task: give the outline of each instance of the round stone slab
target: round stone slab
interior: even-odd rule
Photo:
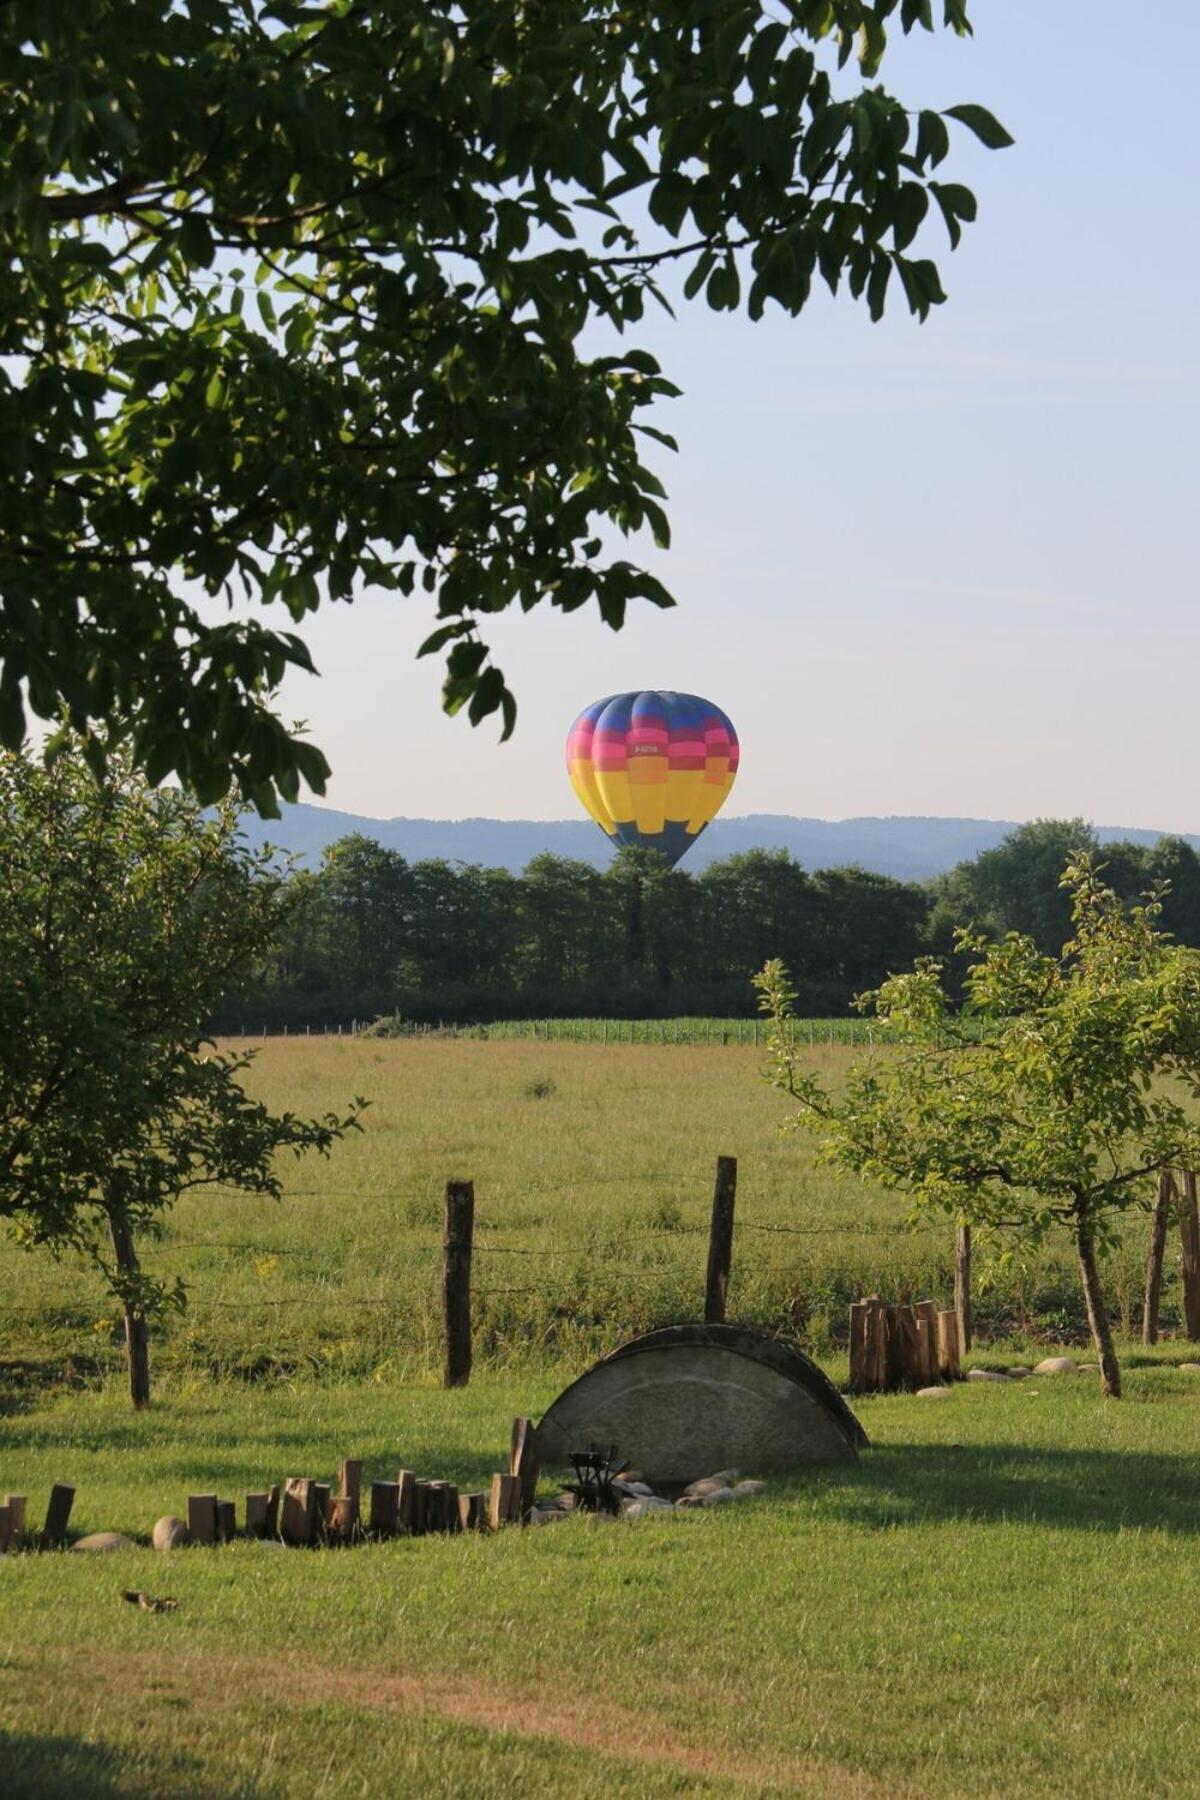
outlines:
[[[853,1461],[867,1437],[850,1409],[820,1369],[790,1343],[744,1326],[692,1324],[663,1328],[631,1341],[589,1370],[559,1396],[538,1426],[538,1445],[543,1467],[567,1467],[570,1452],[596,1444],[616,1444],[620,1457],[635,1463],[651,1483],[688,1483],[700,1472],[726,1465],[765,1471]]]

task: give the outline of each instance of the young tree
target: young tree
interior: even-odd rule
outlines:
[[[136,1240],[153,1234],[180,1193],[209,1182],[279,1196],[278,1153],[327,1152],[355,1121],[361,1103],[318,1120],[276,1113],[247,1094],[241,1082],[251,1054],[222,1052],[203,1040],[206,1023],[228,987],[260,959],[275,929],[280,885],[265,858],[240,844],[233,810],[206,819],[193,799],[176,790],[155,790],[116,760],[105,783],[98,785],[77,756],[61,756],[48,768],[11,753],[0,753],[0,1210],[23,1245],[90,1256],[123,1309],[133,1404],[149,1402],[148,1328],[166,1307],[183,1304],[183,1290],[142,1268]]]
[[[1114,1243],[1125,1211],[1146,1206],[1160,1170],[1194,1165],[1200,1149],[1195,1103],[1200,1096],[1200,953],[1174,944],[1159,928],[1160,896],[1128,909],[1102,880],[1090,855],[1070,863],[1063,880],[1071,902],[1074,936],[1057,957],[1043,954],[1029,935],[1013,932],[997,943],[962,931],[959,947],[971,957],[962,1016],[950,1006],[940,964],[930,957],[863,998],[879,1018],[905,1034],[905,1047],[857,1061],[837,1096],[800,1067],[788,1027],[790,997],[783,965],[770,962],[756,980],[762,1007],[771,1017],[769,1077],[799,1103],[794,1122],[818,1132],[827,1158],[910,1195],[918,1208],[939,1208],[962,1220],[1032,1241],[1061,1225],[1072,1232],[1103,1394],[1120,1395],[1120,1373],[1101,1283],[1098,1256]]]
[[[0,744],[22,743],[25,693],[38,716],[70,721],[99,765],[105,739],[86,735],[95,720],[126,733],[151,780],[173,771],[209,801],[236,784],[266,812],[304,782],[322,792],[328,765],[272,712],[271,696],[289,665],[311,666],[303,640],[250,619],[212,620],[193,595],[283,602],[294,621],[360,586],[436,594],[439,625],[423,648],[448,652],[445,706],[514,723],[514,702],[476,627],[490,613],[547,600],[569,612],[593,600],[614,629],[633,598],[672,603],[650,573],[608,553],[612,527],[668,537],[661,481],[643,459],[651,407],[674,391],[652,356],[622,340],[649,302],[703,298],[716,310],[799,314],[817,276],[882,314],[890,281],[920,319],[944,299],[937,267],[914,243],[927,217],[940,218],[954,247],[976,199],[942,170],[956,123],[994,149],[1012,140],[982,106],[912,111],[876,82],[889,27],[934,29],[933,0],[543,0],[4,0],[0,31]],[[939,0],[945,25],[967,34],[967,0]]]

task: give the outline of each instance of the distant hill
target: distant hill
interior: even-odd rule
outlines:
[[[682,865],[693,872],[732,854],[756,848],[786,848],[806,869],[854,865],[905,880],[924,880],[999,843],[1014,826],[1013,821],[926,817],[869,817],[830,821],[766,814],[715,820]],[[439,820],[398,818],[379,820],[306,803],[287,808],[281,821],[247,820],[246,833],[252,843],[270,842],[315,867],[325,847],[351,832],[360,832],[414,860],[436,858],[506,868],[518,874],[533,856],[546,851],[606,867],[612,853],[598,828],[588,820],[535,821],[486,819]],[[1126,839],[1153,845],[1164,832],[1132,827],[1098,827],[1100,841]],[[1187,841],[1200,852],[1200,836],[1187,836]]]

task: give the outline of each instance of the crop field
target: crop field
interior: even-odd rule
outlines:
[[[952,1228],[938,1218],[910,1230],[901,1200],[818,1164],[805,1136],[779,1134],[784,1102],[761,1079],[763,1051],[731,1044],[691,1047],[428,1038],[391,1040],[329,1037],[273,1039],[259,1045],[251,1084],[280,1107],[317,1112],[366,1096],[363,1127],[325,1160],[286,1164],[283,1203],[208,1189],[184,1198],[160,1241],[143,1245],[147,1267],[188,1281],[190,1305],[154,1330],[154,1369],[187,1377],[422,1379],[437,1367],[440,1325],[438,1281],[442,1194],[448,1177],[471,1177],[476,1186],[475,1328],[478,1369],[568,1371],[648,1325],[695,1316],[701,1303],[715,1156],[730,1153],[740,1159],[731,1314],[790,1331],[821,1355],[843,1342],[848,1301],[873,1290],[891,1298],[950,1297]],[[79,1260],[57,1263],[0,1241],[0,1354],[9,1390],[67,1379],[86,1382],[120,1368],[119,1323],[95,1273]],[[978,1314],[995,1343],[1084,1335],[1072,1248],[1064,1241],[1007,1263],[987,1241],[977,1244]],[[1138,1215],[1106,1274],[1119,1325],[1130,1332],[1138,1318],[1145,1235]],[[811,1056],[834,1081],[852,1052],[817,1042]],[[1178,1275],[1169,1263],[1163,1314],[1168,1331],[1179,1313]]]

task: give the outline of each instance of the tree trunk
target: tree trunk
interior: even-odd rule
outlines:
[[[1143,1342],[1148,1345],[1156,1344],[1158,1337],[1159,1310],[1165,1249],[1171,1203],[1174,1196],[1174,1184],[1171,1170],[1165,1169],[1160,1172],[1156,1201],[1152,1215],[1152,1226],[1146,1266],[1142,1334]]]
[[[150,1384],[147,1322],[127,1299],[123,1305],[131,1402],[135,1410],[147,1406],[150,1400]],[[108,1214],[116,1264],[122,1275],[134,1277],[141,1271],[127,1218],[121,1209],[113,1208]]]
[[[961,1223],[956,1226],[954,1280],[954,1300],[958,1324],[959,1352],[964,1355],[971,1348],[973,1323],[971,1305],[971,1226]]]
[[[1121,1394],[1120,1372],[1113,1341],[1111,1327],[1102,1291],[1096,1259],[1094,1239],[1090,1226],[1084,1219],[1078,1219],[1076,1229],[1077,1245],[1081,1278],[1092,1339],[1100,1363],[1101,1375],[1101,1392],[1106,1397],[1119,1398]]]
[[[1200,1340],[1200,1221],[1198,1217],[1196,1172],[1186,1169],[1183,1173],[1183,1196],[1180,1208],[1180,1221],[1183,1295],[1186,1329],[1189,1340]]]

